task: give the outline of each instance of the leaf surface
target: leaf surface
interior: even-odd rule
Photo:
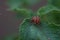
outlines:
[[[31,18],[33,16],[33,12],[31,10],[23,9],[16,9],[15,11],[16,13],[16,17],[19,18]]]
[[[38,15],[41,17],[41,22],[43,20],[49,23],[50,24],[51,23],[55,25],[60,26],[60,20],[59,22],[60,18],[60,10],[57,8],[51,5],[47,5],[49,6],[45,6],[39,9]]]
[[[48,40],[48,39],[45,34],[41,31],[40,24],[39,26],[31,23],[29,19],[25,20],[19,27],[21,28],[19,28],[20,38],[21,36],[20,40]]]
[[[41,8],[40,9],[38,15],[40,16],[42,24],[41,24],[43,32],[44,32],[49,39],[50,40],[60,40],[60,20],[59,22],[60,18],[60,10],[57,8],[53,6],[46,6]]]

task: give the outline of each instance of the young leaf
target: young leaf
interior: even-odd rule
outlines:
[[[19,34],[20,38],[18,39],[23,40],[48,40],[48,39],[44,33],[43,34],[43,30],[42,32],[39,24],[39,26],[32,23],[31,23],[30,19],[26,19],[19,27],[20,27],[19,30]]]
[[[23,9],[16,9],[15,11],[17,15],[16,14],[17,18],[31,18],[33,16],[33,12],[31,10]]]
[[[60,10],[54,7],[55,6],[48,5],[50,6],[45,6],[39,9],[39,13],[38,14],[41,18],[41,20],[43,20],[49,23],[52,23],[58,26],[60,25],[60,20],[59,22],[60,18],[60,15],[59,17],[60,13]]]
[[[60,15],[59,17],[60,13],[60,9],[58,9],[55,7],[51,5],[47,5],[49,6],[45,6],[41,8],[40,7],[38,14],[41,18],[42,23],[41,24],[43,32],[46,34],[49,39],[50,40],[60,40],[60,20],[59,22],[60,18]]]
[[[47,5],[42,7],[37,11],[37,15],[41,16],[45,15],[50,11],[56,9],[54,6],[50,5]]]
[[[43,23],[40,25],[42,25],[42,29],[44,33],[45,33],[49,40],[60,40],[60,26],[57,26],[53,24],[49,24],[45,22],[41,22]]]
[[[60,0],[48,0],[48,4],[52,4],[54,6],[58,8],[60,8]]]
[[[60,26],[60,10],[59,10],[55,9],[57,10],[53,10],[47,13],[49,14],[46,14],[46,18],[50,24],[51,23],[52,23],[57,26]]]

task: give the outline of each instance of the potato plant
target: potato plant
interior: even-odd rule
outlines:
[[[24,19],[20,25],[19,26],[19,31],[18,36],[15,37],[14,35],[7,37],[6,36],[6,40],[60,40],[60,0],[47,0],[47,5],[45,5],[41,7],[35,12],[32,11],[32,9],[26,7],[28,7],[34,5],[42,0],[7,0],[7,3],[9,7],[9,11],[15,11],[16,13],[17,18],[24,18]]]

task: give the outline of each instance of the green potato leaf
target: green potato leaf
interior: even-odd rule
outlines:
[[[35,24],[31,23],[31,19],[26,19],[20,24],[19,29],[19,35],[17,40],[60,40],[60,26],[57,26],[53,24],[49,24],[45,22],[41,22],[41,24]],[[7,37],[7,40],[15,40],[17,39],[12,36],[9,37]]]
[[[47,6],[45,6],[39,9],[38,12],[39,10],[38,14],[41,18],[41,20],[43,20],[49,23],[50,24],[51,23],[55,25],[60,26],[60,20],[59,22],[60,18],[60,15],[59,17],[60,13],[60,10],[53,6],[49,5]]]
[[[44,33],[45,32],[41,31],[40,25],[38,25],[31,23],[31,20],[30,19],[26,19],[19,27],[19,34],[20,38],[18,39],[23,40],[48,40],[48,39]]]
[[[42,23],[37,25],[32,23],[31,23],[29,19],[27,20],[26,20],[19,26],[20,28],[19,27],[20,38],[18,39],[25,40],[60,40],[60,26],[57,26],[53,24],[49,24],[45,22],[40,22]],[[29,20],[29,21],[28,22],[28,20]]]
[[[15,11],[16,13],[16,17],[19,18],[31,18],[33,16],[33,12],[31,10],[23,9],[16,9]]]
[[[51,5],[47,5],[47,6],[42,7],[38,10],[37,14],[40,16],[42,24],[41,25],[43,31],[48,38],[50,40],[60,40],[60,9],[56,8],[56,7]]]
[[[57,26],[53,24],[49,24],[45,22],[41,22],[43,23],[40,25],[42,25],[42,29],[45,34],[48,38],[50,40],[60,40],[60,26]]]
[[[44,6],[38,9],[37,14],[37,15],[41,16],[45,15],[50,11],[55,9],[57,8],[52,5],[47,5],[45,6]]]
[[[53,10],[49,12],[48,13],[46,16],[47,21],[48,19],[48,22],[52,23],[57,26],[60,26],[60,10]]]

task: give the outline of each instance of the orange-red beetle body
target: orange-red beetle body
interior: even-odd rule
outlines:
[[[40,23],[40,18],[38,16],[34,16],[32,19],[32,22],[38,24]]]

